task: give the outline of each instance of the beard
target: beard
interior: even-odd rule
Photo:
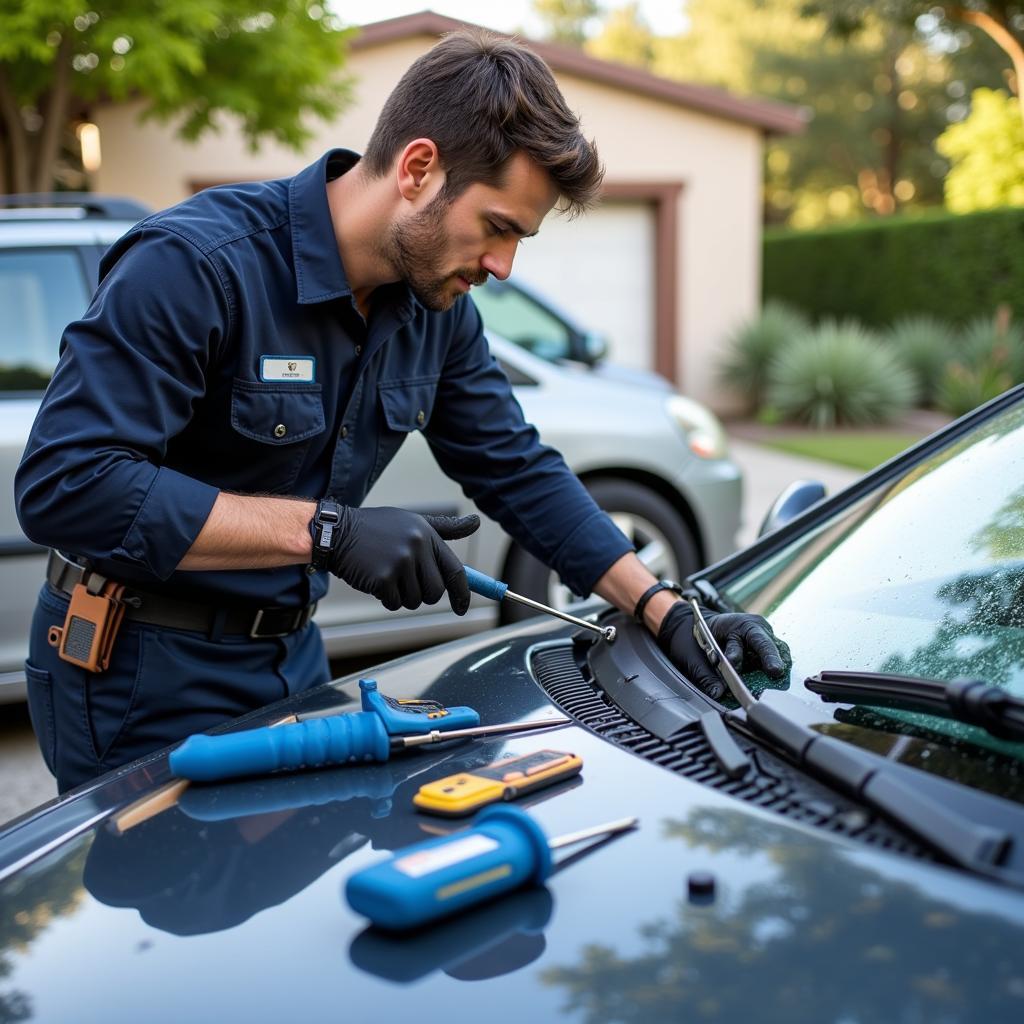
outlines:
[[[449,310],[462,292],[457,286],[456,277],[463,277],[471,284],[483,284],[488,278],[487,272],[468,269],[443,270],[444,254],[449,249],[449,236],[445,224],[445,216],[450,204],[439,194],[418,214],[406,221],[393,224],[384,243],[384,257],[396,268],[419,302],[434,313]]]

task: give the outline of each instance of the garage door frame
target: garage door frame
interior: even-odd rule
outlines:
[[[678,315],[680,298],[679,253],[680,201],[685,185],[683,181],[616,181],[604,183],[601,197],[606,200],[640,201],[652,204],[655,216],[655,229],[653,261],[655,278],[655,343],[654,348],[655,370],[678,386],[682,384],[677,375],[679,371],[678,348],[680,340]]]

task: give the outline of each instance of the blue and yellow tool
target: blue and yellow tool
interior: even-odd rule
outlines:
[[[477,816],[472,827],[438,839],[427,840],[397,852],[386,861],[361,870],[349,878],[344,892],[351,908],[382,928],[398,931],[417,927],[457,912],[521,886],[542,884],[555,868],[550,851],[599,837],[604,838],[637,826],[637,818],[622,819],[548,840],[541,828],[529,814],[511,805],[489,806]]]
[[[446,707],[435,701],[397,700],[379,693],[375,680],[360,680],[362,712],[314,717],[293,723],[216,735],[192,735],[170,754],[169,765],[172,775],[194,781],[214,781],[287,769],[313,768],[350,763],[387,761],[393,751],[415,746],[507,732],[515,732],[566,724],[570,720],[562,716],[496,726],[479,726],[479,715],[470,707]]]
[[[558,783],[579,773],[584,763],[574,753],[545,749],[517,757],[500,759],[471,771],[463,771],[423,785],[413,798],[413,804],[422,811],[448,817],[456,817],[473,813],[488,804],[501,800],[512,800],[538,789]]]

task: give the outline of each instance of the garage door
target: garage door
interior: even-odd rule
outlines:
[[[575,318],[583,327],[606,335],[610,343],[610,357],[618,363],[644,369],[655,369],[655,283],[653,262],[655,250],[655,213],[652,203],[608,200],[596,210],[572,222],[553,213],[545,221],[538,236],[522,242],[515,262],[514,277],[535,288]]]

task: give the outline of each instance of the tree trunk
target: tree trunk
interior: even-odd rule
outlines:
[[[53,188],[55,166],[58,154],[61,137],[66,126],[69,93],[70,61],[72,50],[72,39],[69,32],[65,31],[55,56],[53,77],[43,116],[43,124],[38,142],[32,184],[33,190],[39,192],[49,191]]]
[[[1024,119],[1024,47],[1021,43],[1003,23],[989,13],[957,7],[952,7],[949,12],[950,16],[980,29],[1008,54],[1013,65],[1015,78],[1015,89],[1021,109],[1022,117]]]
[[[896,32],[890,34],[889,43],[889,65],[887,71],[890,80],[889,97],[890,116],[889,121],[889,137],[886,147],[885,167],[888,180],[888,190],[892,214],[898,210],[898,203],[895,190],[899,175],[902,142],[903,120],[899,103],[899,98],[902,86],[898,67],[899,57],[903,51]]]
[[[28,136],[23,123],[20,110],[9,79],[6,69],[0,64],[0,119],[3,123],[7,142],[7,168],[6,185],[12,193],[28,191],[30,187],[29,166],[29,145]]]

